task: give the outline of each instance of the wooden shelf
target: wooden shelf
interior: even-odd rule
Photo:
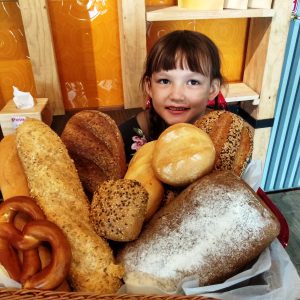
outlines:
[[[258,105],[259,101],[259,94],[254,91],[244,83],[230,83],[228,89],[227,94],[225,97],[227,103],[237,102],[246,101],[253,101],[253,105]]]
[[[212,19],[235,18],[247,18],[270,17],[274,17],[274,9],[249,9],[241,10],[237,9],[209,10],[211,11],[198,10],[179,8],[178,6],[160,7],[150,6],[152,7],[147,7],[146,16],[146,21],[163,21],[180,20],[203,19]]]

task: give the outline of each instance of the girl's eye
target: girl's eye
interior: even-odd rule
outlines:
[[[189,85],[198,85],[201,83],[197,80],[190,80],[186,83]]]
[[[168,84],[170,81],[167,79],[160,79],[157,81],[161,84]]]

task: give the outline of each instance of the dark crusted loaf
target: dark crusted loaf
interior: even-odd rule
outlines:
[[[122,137],[116,124],[112,118],[104,113],[94,110],[84,110],[72,116],[66,125],[62,134],[61,138],[67,148],[70,155],[74,161],[81,181],[87,191],[94,193],[100,183],[109,179],[118,179],[123,177],[126,171],[126,163],[124,146]]]
[[[232,170],[236,175],[241,176],[247,165],[252,154],[253,148],[253,135],[248,124],[240,117],[233,113],[226,111],[217,110],[208,113],[196,121],[194,125],[208,133],[212,140],[216,150],[215,170]]]
[[[216,171],[201,178],[185,189],[182,193],[156,213],[141,234],[138,240],[128,244],[119,254],[118,260],[123,262],[125,266],[125,275],[124,280],[127,285],[137,287],[146,285],[154,286],[167,291],[175,291],[178,284],[185,276],[198,275],[200,286],[214,284],[222,282],[237,272],[260,254],[272,241],[279,233],[279,223],[271,212],[243,181],[239,177],[228,171]]]

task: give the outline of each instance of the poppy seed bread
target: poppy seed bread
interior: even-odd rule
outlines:
[[[138,181],[129,179],[120,179],[118,180],[109,180],[102,183],[94,194],[91,205],[90,214],[90,218],[95,230],[98,234],[98,235],[110,240],[117,241],[130,241],[136,239],[140,233],[145,218],[148,198],[148,194],[144,187]]]

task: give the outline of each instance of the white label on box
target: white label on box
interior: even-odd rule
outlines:
[[[13,116],[12,118],[11,116],[12,125],[13,129],[16,129],[18,127],[25,121],[26,117],[22,116]]]

